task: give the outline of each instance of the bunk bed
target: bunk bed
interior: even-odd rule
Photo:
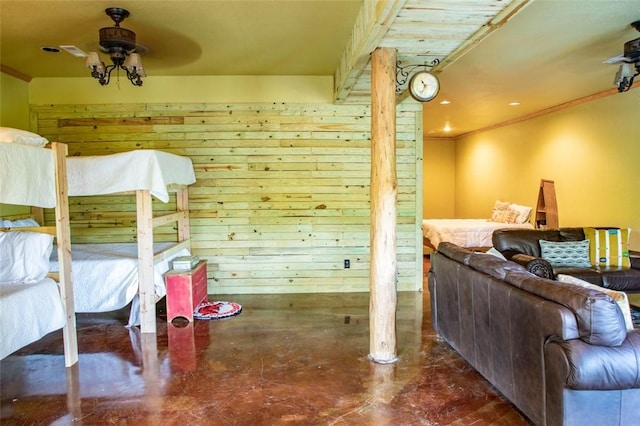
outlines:
[[[195,175],[190,158],[154,150],[139,150],[101,156],[67,157],[69,196],[116,195],[126,193],[136,193],[136,213],[137,243],[118,243],[72,244],[77,312],[103,312],[122,308],[132,303],[128,326],[140,325],[142,333],[156,333],[155,304],[166,294],[162,274],[169,269],[169,263],[172,258],[190,254],[190,242],[187,186],[195,182]],[[177,243],[154,243],[154,228],[177,222]],[[154,216],[152,196],[167,204],[171,192],[176,192],[176,212]],[[121,270],[120,278],[115,277],[116,270]],[[52,262],[54,269],[58,259],[53,257]]]
[[[44,148],[42,144],[25,144],[21,135],[30,140],[32,134],[13,129],[2,128],[2,142],[0,148],[0,203],[45,208],[55,208],[55,226],[13,227],[10,219],[3,221],[2,226],[10,226],[2,229],[0,245],[0,309],[2,316],[0,323],[0,359],[56,330],[63,329],[65,367],[70,367],[78,361],[76,324],[71,269],[71,255],[66,173],[66,145],[52,142],[51,149]],[[54,235],[57,241],[57,255],[61,260],[58,274],[48,274],[48,257],[53,248]],[[7,133],[19,136],[11,140],[4,139]]]

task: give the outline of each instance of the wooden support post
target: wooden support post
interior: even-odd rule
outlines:
[[[138,260],[139,264],[138,271],[139,288],[138,292],[140,304],[140,319],[141,323],[140,327],[142,333],[156,333],[156,323],[155,306],[156,298],[154,286],[154,272],[153,231],[153,217],[151,196],[148,190],[136,190],[137,216],[137,232]]]
[[[63,334],[65,361],[65,366],[70,367],[78,361],[78,355],[76,321],[72,277],[70,230],[69,218],[68,195],[66,164],[67,146],[54,141],[52,148],[56,163],[56,206],[55,210],[56,230],[56,239],[59,263],[59,279],[61,296],[65,310],[66,323],[63,329]]]
[[[370,249],[371,253],[370,290],[370,359],[379,363],[391,363],[397,361],[396,334],[397,279],[396,236],[397,185],[396,168],[396,99],[395,88],[396,50],[391,48],[377,48],[372,55],[371,143],[371,176],[370,189],[371,207]]]
[[[185,212],[187,213],[185,217],[178,220],[178,241],[180,242],[185,241],[190,239],[190,229],[188,211],[189,211],[188,192],[187,187],[182,187],[177,191],[176,196],[176,206],[178,212]]]

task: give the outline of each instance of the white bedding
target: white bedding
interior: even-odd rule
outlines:
[[[492,235],[494,230],[506,228],[534,228],[530,223],[518,224],[511,224],[499,222],[493,222],[487,219],[424,219],[422,226],[423,236],[428,239],[433,246],[437,248],[439,243],[445,241],[450,242],[462,247],[492,247]]]
[[[63,328],[66,322],[66,317],[57,284],[51,279],[47,278],[34,283],[6,284],[0,285],[0,360],[18,349],[39,339],[51,332]]]
[[[6,143],[0,143],[0,199],[2,203],[20,205],[24,205],[51,208],[56,206],[56,192],[54,166],[55,168],[54,157],[52,150],[18,144]]]
[[[87,313],[105,312],[120,309],[132,302],[138,291],[138,270],[137,243],[131,243],[123,244],[113,243],[103,244],[72,244],[72,273],[75,307],[76,312]],[[166,295],[166,290],[162,274],[170,269],[168,260],[156,264],[154,268],[154,286],[156,295],[162,297]],[[176,244],[174,243],[154,243],[154,254],[163,251]],[[51,271],[58,271],[57,250],[53,250],[51,261]],[[185,256],[190,254],[186,248],[177,252],[174,256]],[[137,311],[132,309],[131,315],[137,315]]]
[[[104,195],[136,190],[149,190],[153,196],[166,203],[170,198],[166,187],[171,184],[188,185],[195,182],[195,175],[191,159],[184,157],[156,150],[138,150],[127,152],[101,156],[67,157],[68,192],[70,196]]]

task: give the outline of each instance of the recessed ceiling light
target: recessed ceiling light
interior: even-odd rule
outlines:
[[[440,101],[440,104],[445,105],[451,104],[450,103],[450,101],[448,100],[444,100]]]
[[[451,130],[450,124],[448,122],[446,125],[445,123],[444,129],[443,127],[444,132],[450,132]]]
[[[512,102],[511,102],[507,105],[512,106],[516,106],[520,105],[520,102],[514,101]]]
[[[41,49],[43,52],[52,53],[60,53],[61,51],[61,49],[57,47],[53,46],[42,46]]]

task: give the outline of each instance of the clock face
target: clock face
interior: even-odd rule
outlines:
[[[413,75],[409,83],[409,87],[410,93],[415,100],[422,102],[426,102],[431,100],[436,97],[439,91],[439,81],[435,75],[427,71],[420,71]]]

